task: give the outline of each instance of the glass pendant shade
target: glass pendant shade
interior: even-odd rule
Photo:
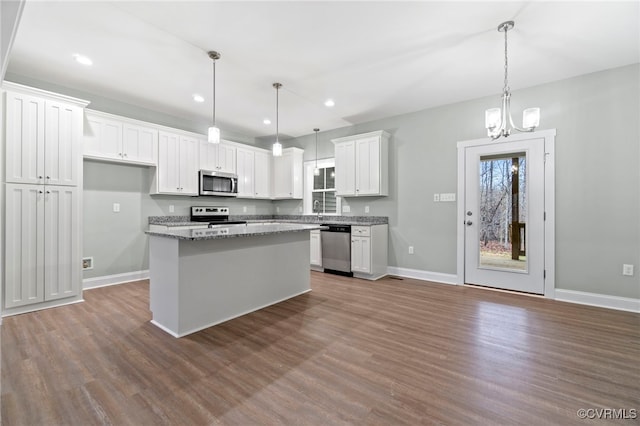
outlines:
[[[314,170],[314,176],[320,176],[320,169],[316,167]]]
[[[277,141],[273,144],[272,149],[272,155],[276,157],[282,156],[282,144],[278,141]]]
[[[523,111],[523,128],[527,129],[534,128],[539,126],[540,114],[540,108],[528,108]]]
[[[208,142],[216,144],[220,143],[220,129],[214,126],[212,126],[208,128]]]
[[[485,129],[492,129],[497,127],[500,125],[501,117],[501,108],[492,108],[485,111]]]

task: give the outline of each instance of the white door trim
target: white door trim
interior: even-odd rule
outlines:
[[[464,204],[465,196],[465,148],[486,145],[505,144],[535,138],[544,138],[545,153],[544,176],[544,207],[546,218],[544,228],[544,255],[545,273],[544,297],[555,298],[555,141],[556,129],[547,130],[529,133],[514,134],[508,137],[493,141],[489,138],[461,141],[457,143],[458,156],[457,171],[457,191],[458,195],[457,216],[457,285],[463,285],[465,280],[465,208]]]

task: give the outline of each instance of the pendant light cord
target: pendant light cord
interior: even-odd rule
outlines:
[[[276,86],[276,142],[279,142],[279,86]]]
[[[213,60],[213,83],[212,98],[213,102],[212,105],[212,109],[213,125],[215,128],[216,122],[216,114],[215,109],[216,97],[215,99],[216,91],[216,60]]]
[[[505,40],[504,57],[505,61],[504,70],[505,75],[504,80],[504,84],[503,93],[507,93],[510,90],[508,86],[508,65],[507,44],[507,36],[508,28],[505,28],[504,35]]]

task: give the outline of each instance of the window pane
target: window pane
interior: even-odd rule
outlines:
[[[326,189],[334,189],[335,187],[335,167],[325,168],[326,174]]]
[[[324,212],[327,213],[335,213],[337,212],[336,207],[336,196],[335,192],[331,191],[328,191],[324,193],[325,197],[325,201]]]
[[[324,189],[324,179],[325,169],[321,168],[320,169],[320,173],[317,177],[314,173],[313,184],[313,188],[314,190],[319,189]]]

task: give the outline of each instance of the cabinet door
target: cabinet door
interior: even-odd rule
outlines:
[[[123,159],[139,163],[143,163],[153,165],[157,165],[158,135],[158,131],[154,129],[128,124],[124,124],[123,129],[123,136],[122,149]]]
[[[322,257],[321,238],[321,234],[319,230],[311,230],[310,233],[310,265],[317,266],[322,266]]]
[[[81,158],[79,152],[79,136],[82,129],[82,109],[75,106],[53,101],[45,101],[45,135],[44,164],[45,184],[78,186],[80,177]]]
[[[158,164],[156,169],[159,193],[180,193],[179,157],[179,147],[180,139],[179,135],[160,131],[158,145]]]
[[[273,164],[274,189],[273,198],[291,198],[293,194],[292,168],[293,162],[292,153],[283,153],[283,155],[279,157],[274,157]]]
[[[52,186],[45,186],[44,205],[44,300],[53,300],[78,295],[80,290],[81,274],[81,255],[79,247],[79,201],[76,187]]]
[[[266,152],[259,151],[254,153],[254,180],[255,198],[271,198],[271,154]]]
[[[218,155],[217,162],[218,170],[224,172],[232,173],[236,173],[236,147],[222,143],[218,144]]]
[[[371,273],[371,237],[352,237],[351,254],[352,271],[354,272]]]
[[[238,186],[238,197],[250,198],[254,198],[254,168],[255,157],[253,151],[237,148],[237,164]]]
[[[356,194],[355,175],[355,141],[337,143],[335,146],[335,179],[336,195],[345,196],[352,196]]]
[[[210,143],[204,139],[199,142],[199,168],[203,170],[213,171],[217,171],[218,145]]]
[[[44,183],[44,128],[45,124],[44,113],[44,100],[36,97],[17,93],[6,92],[6,182],[35,184]]]
[[[88,126],[84,133],[83,151],[84,155],[99,158],[119,160],[123,158],[122,151],[122,123],[112,120],[87,114],[86,118]]]
[[[355,175],[356,177],[356,195],[374,195],[380,193],[380,139],[377,137],[369,137],[371,138],[361,139],[356,141]]]
[[[5,251],[5,307],[10,308],[44,301],[44,276],[43,272],[44,252],[44,234],[41,230],[44,226],[44,185],[6,184]]]
[[[181,137],[179,143],[179,183],[180,193],[184,195],[198,195],[198,146],[199,142],[197,139],[185,137]]]

